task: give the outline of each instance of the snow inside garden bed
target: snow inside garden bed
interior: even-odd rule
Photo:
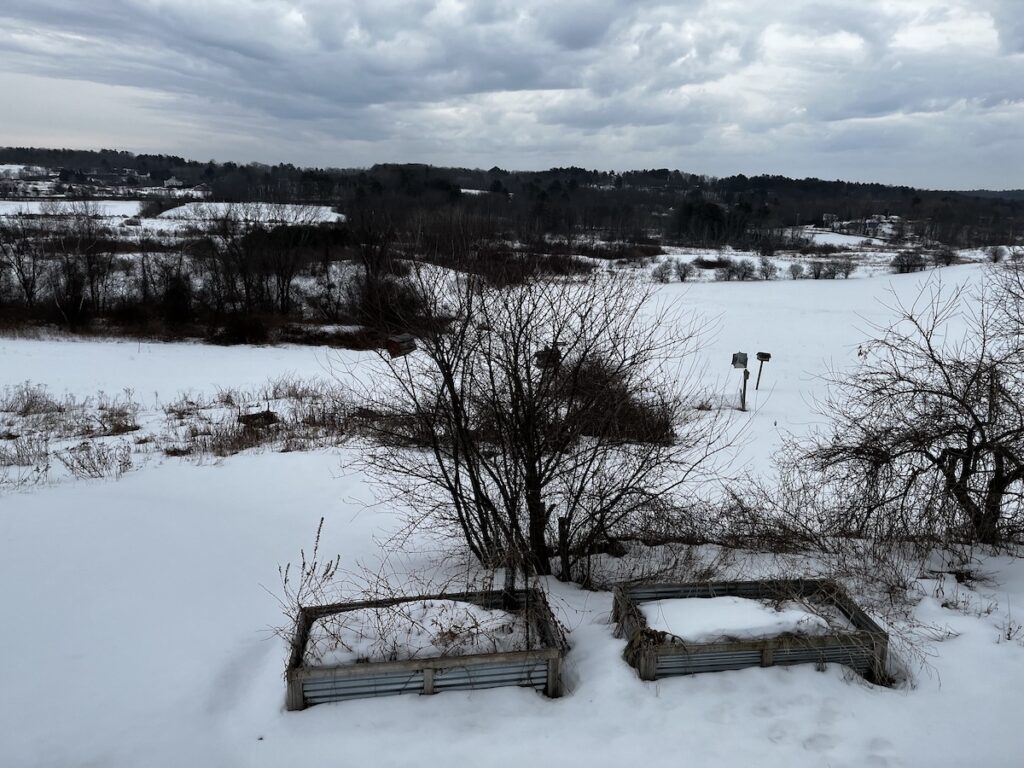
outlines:
[[[767,601],[729,596],[710,598],[686,598],[661,600],[642,603],[640,607],[651,629],[666,632],[686,642],[705,643],[727,640],[763,639],[788,634],[807,636],[818,636],[832,633],[838,629],[853,629],[852,624],[837,612],[832,617],[816,607],[813,611],[807,606],[791,601],[778,604]]]
[[[529,639],[526,619],[521,615],[498,609],[487,609],[472,603],[449,600],[418,600],[384,608],[364,608],[319,619],[312,626],[303,662],[310,666],[332,666],[362,662],[398,661],[419,658],[519,651],[527,649]]]

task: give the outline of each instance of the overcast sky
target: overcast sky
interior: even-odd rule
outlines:
[[[672,3],[625,0],[405,1],[373,0],[1,0],[0,13],[0,144],[116,148],[236,161],[292,162],[303,165],[360,166],[389,161],[529,169],[571,164],[604,169],[666,167],[721,176],[741,172],[870,180],[947,188],[1024,188],[1024,0],[682,0]]]

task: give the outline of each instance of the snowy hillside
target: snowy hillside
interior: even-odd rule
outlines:
[[[1011,723],[1024,683],[1024,563],[988,556],[976,562],[977,579],[961,585],[951,574],[921,573],[915,613],[928,663],[907,663],[912,676],[894,688],[873,687],[840,668],[806,666],[744,670],[642,683],[622,658],[623,641],[611,636],[611,594],[546,580],[553,609],[569,631],[568,696],[554,701],[522,688],[351,701],[287,714],[283,708],[285,642],[270,631],[283,620],[276,599],[279,563],[294,562],[324,517],[321,551],[340,555],[345,568],[438,574],[457,581],[466,568],[443,542],[423,538],[384,559],[380,546],[402,523],[352,466],[356,447],[278,453],[259,449],[226,458],[175,458],[158,455],[145,442],[131,444],[135,463],[119,480],[58,479],[0,494],[0,582],[10,630],[0,636],[2,671],[0,766],[339,765],[530,765],[540,759],[573,765],[581,754],[589,766],[684,762],[712,766],[877,765],[934,766],[1019,765],[1024,740]],[[826,368],[851,366],[871,323],[887,320],[894,297],[912,302],[927,276],[907,275],[854,280],[671,284],[659,288],[658,301],[699,313],[709,326],[692,372],[728,405],[736,402],[739,377],[729,364],[732,352],[772,352],[747,414],[734,413],[741,439],[732,458],[734,467],[766,470],[784,432],[801,433],[824,418],[812,412]],[[0,388],[30,382],[83,399],[130,389],[141,407],[139,436],[167,421],[163,407],[185,392],[196,401],[230,387],[256,389],[276,376],[359,378],[374,355],[312,347],[212,347],[198,344],[0,339]],[[723,564],[724,573],[746,577],[776,572],[780,563],[755,553],[736,553]],[[975,283],[984,267],[966,264],[941,271],[943,283]],[[705,547],[698,557],[721,554]]]

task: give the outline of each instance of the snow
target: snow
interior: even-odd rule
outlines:
[[[758,668],[643,683],[621,657],[625,641],[612,637],[610,594],[545,579],[551,606],[568,631],[567,696],[553,701],[525,688],[369,699],[285,712],[282,674],[288,646],[270,630],[283,622],[276,598],[279,564],[296,561],[324,517],[320,552],[341,555],[343,567],[400,573],[437,569],[456,581],[460,572],[444,542],[414,536],[403,556],[389,542],[404,523],[352,467],[355,447],[302,453],[250,453],[219,460],[152,459],[120,480],[70,481],[0,495],[0,595],[7,620],[0,638],[0,764],[30,768],[207,766],[461,765],[524,766],[542,761],[593,766],[685,762],[711,766],[1017,766],[1024,751],[1024,735],[1016,725],[1024,682],[1024,644],[1015,629],[1024,615],[1024,561],[978,554],[976,582],[961,585],[949,574],[921,574],[913,617],[926,641],[927,666],[914,668],[913,684],[890,689],[868,685],[838,666]],[[733,403],[739,378],[728,362],[732,351],[773,352],[748,414],[737,414],[745,439],[735,464],[764,470],[784,429],[799,433],[821,420],[811,410],[827,366],[850,366],[870,323],[891,317],[883,302],[914,299],[927,275],[839,281],[671,284],[659,288],[658,299],[716,320],[693,374]],[[253,387],[279,375],[359,377],[370,354],[305,347],[213,347],[198,345],[0,338],[0,386],[29,380],[82,397],[133,388],[153,419],[157,404],[183,390],[214,393],[217,387]],[[984,267],[966,264],[940,271],[944,283],[977,283]]]
[[[242,455],[214,465],[197,466],[174,460],[115,482],[86,482],[5,496],[0,517],[0,584],[11,631],[1,633],[0,764],[16,766],[161,766],[202,765],[275,766],[300,761],[311,768],[344,764],[386,766],[435,764],[521,766],[534,757],[599,766],[639,761],[662,765],[668,756],[684,755],[696,765],[737,766],[847,765],[1016,766],[1024,740],[1012,725],[1024,680],[1024,647],[996,640],[1006,615],[1024,616],[1024,563],[999,557],[983,564],[999,581],[991,589],[963,590],[980,603],[993,596],[1000,606],[988,617],[943,608],[930,580],[916,617],[959,634],[932,646],[934,674],[923,673],[913,689],[883,689],[864,684],[835,666],[820,674],[812,666],[744,670],[643,683],[621,657],[624,642],[611,636],[611,595],[548,581],[553,608],[569,629],[572,648],[565,662],[571,693],[555,702],[522,688],[352,701],[289,714],[283,710],[285,645],[267,629],[282,622],[273,596],[277,564],[295,558],[323,514],[326,520],[321,548],[351,563],[379,552],[375,539],[394,527],[394,519],[381,508],[364,506],[372,497],[359,477],[337,475],[344,453]]]
[[[840,233],[827,230],[808,228],[802,234],[808,237],[815,243],[823,245],[833,245],[843,247],[856,248],[865,244],[874,245],[885,245],[886,241],[878,238]]]
[[[22,175],[41,175],[46,173],[46,169],[36,166],[16,164],[0,164],[0,178],[18,178]]]
[[[42,383],[56,393],[68,392],[90,397],[100,391],[115,393],[128,388],[148,404],[154,397],[164,401],[182,392],[195,391],[213,394],[220,388],[233,387],[251,389],[265,383],[269,379],[287,375],[305,378],[347,375],[348,370],[375,357],[374,353],[318,347],[288,345],[272,347],[236,346],[222,347],[193,343],[168,343],[119,340],[87,341],[21,339],[0,337],[0,387],[27,382]]]
[[[187,203],[159,214],[157,218],[196,221],[220,218],[230,213],[246,220],[255,220],[273,223],[314,223],[344,221],[345,217],[341,214],[337,213],[329,206],[247,203],[242,204],[214,203]]]
[[[141,202],[137,200],[119,200],[75,201],[27,199],[23,200],[0,200],[0,216],[5,216],[24,214],[39,215],[54,207],[59,212],[70,210],[77,204],[86,204],[102,217],[109,218],[123,218],[137,216],[140,208]]]
[[[704,318],[703,342],[692,375],[732,408],[739,409],[740,372],[731,367],[732,352],[748,352],[751,375],[747,393],[747,413],[733,412],[742,445],[735,453],[732,470],[765,469],[786,434],[802,434],[814,426],[826,423],[825,417],[815,412],[816,402],[824,393],[822,376],[831,369],[845,369],[857,363],[857,348],[870,335],[872,323],[882,323],[893,314],[889,308],[897,299],[911,303],[932,279],[948,286],[977,283],[984,271],[977,265],[961,265],[923,274],[905,275],[886,274],[862,280],[781,280],[775,281],[671,283],[658,288],[659,306],[675,306]],[[761,350],[773,355],[764,365],[759,389],[755,389],[759,366],[754,355]]]
[[[729,596],[709,598],[667,599],[641,603],[640,608],[651,629],[669,633],[686,642],[707,643],[730,639],[762,639],[789,633],[801,635],[822,635],[831,631],[829,623],[823,618],[795,604],[787,604],[775,607],[758,600]]]
[[[471,603],[448,600],[418,600],[407,603],[400,603],[389,608],[361,609],[317,620],[312,627],[304,663],[317,666],[332,666],[367,661],[394,661],[428,657],[452,656],[524,650],[528,647],[525,623],[519,616],[497,609],[486,609]]]

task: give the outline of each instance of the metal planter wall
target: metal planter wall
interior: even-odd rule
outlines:
[[[330,667],[306,666],[303,662],[311,628],[317,619],[340,613],[368,608],[378,608],[420,600],[452,600],[473,603],[489,609],[500,606],[506,595],[498,591],[420,596],[356,603],[342,603],[304,608],[300,613],[286,675],[287,684],[286,707],[290,710],[300,710],[314,704],[408,693],[431,694],[448,690],[473,690],[506,686],[531,687],[553,698],[562,696],[561,662],[568,648],[542,593],[533,589],[517,591],[516,595],[521,605],[529,605],[528,618],[533,636],[540,638],[539,647],[522,651],[414,659],[401,661],[356,663]]]
[[[613,612],[617,636],[628,639],[623,658],[638,671],[640,679],[653,680],[668,676],[741,669],[749,667],[814,663],[840,663],[879,683],[886,679],[887,634],[833,582],[825,580],[795,579],[672,584],[620,585],[614,589]],[[837,609],[850,621],[855,629],[817,636],[787,635],[755,640],[726,640],[709,643],[686,643],[669,634],[650,629],[639,605],[653,600],[684,598],[708,598],[722,596],[775,600],[799,598],[825,603]]]

